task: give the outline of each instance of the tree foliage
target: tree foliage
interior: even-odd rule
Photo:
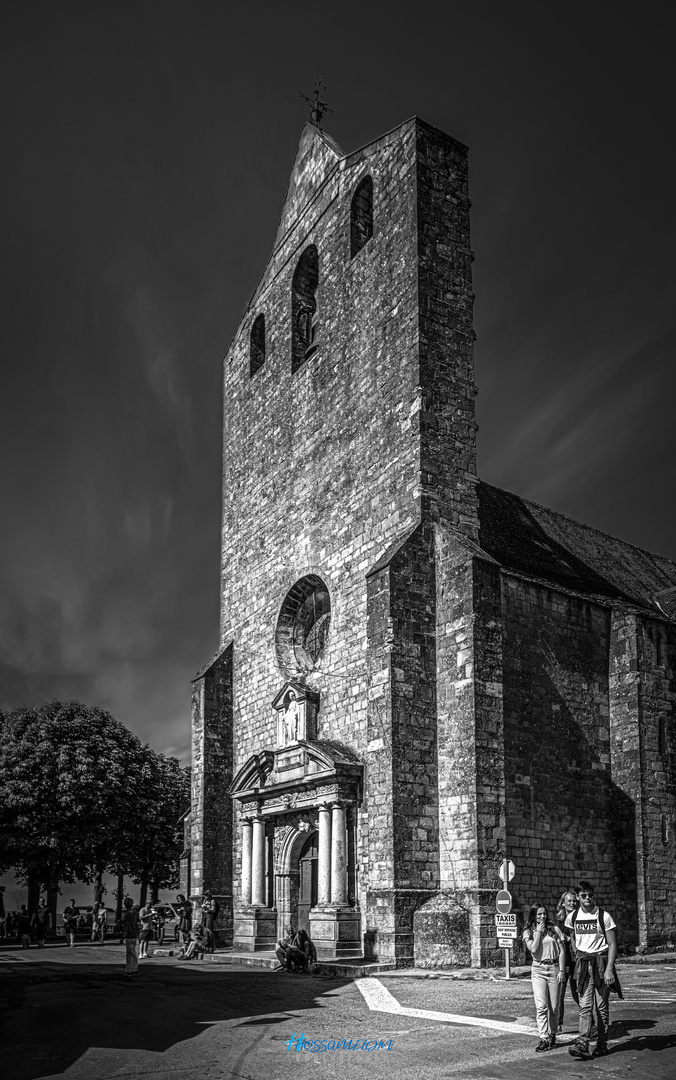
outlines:
[[[99,880],[105,871],[138,868],[138,849],[145,851],[148,836],[157,837],[155,854],[144,863],[163,879],[170,877],[169,862],[176,861],[182,845],[168,843],[167,814],[173,826],[188,804],[185,775],[178,762],[156,754],[107,712],[75,702],[53,702],[34,708],[17,708],[0,718],[0,788],[5,796],[0,804],[0,870],[14,869],[20,878],[48,889],[55,899],[59,881]]]
[[[130,848],[125,868],[143,888],[142,900],[145,900],[145,886],[151,885],[155,900],[159,889],[177,886],[179,857],[183,847],[183,828],[182,817],[189,805],[190,799],[190,787],[189,770],[181,767],[178,761],[160,754],[154,754],[146,771],[140,794],[141,804],[139,808],[142,830],[137,830],[134,844]]]

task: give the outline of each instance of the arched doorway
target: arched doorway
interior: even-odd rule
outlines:
[[[299,874],[297,912],[297,926],[299,930],[304,930],[310,935],[309,915],[310,909],[317,904],[318,892],[318,832],[316,831],[309,836],[300,853],[298,862]]]

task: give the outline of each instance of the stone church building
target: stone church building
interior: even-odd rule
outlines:
[[[241,950],[269,950],[288,923],[307,928],[321,958],[364,955],[403,965],[490,964],[499,956],[493,918],[500,862],[506,854],[517,866],[511,889],[520,912],[537,899],[554,905],[563,889],[583,875],[595,881],[600,901],[617,917],[622,945],[652,948],[675,940],[676,874],[676,564],[477,479],[468,152],[457,140],[415,118],[348,155],[323,130],[305,125],[271,255],[224,362],[223,502],[220,651],[193,681],[193,789],[183,866],[184,889],[198,899],[207,888],[219,899],[219,943]]]

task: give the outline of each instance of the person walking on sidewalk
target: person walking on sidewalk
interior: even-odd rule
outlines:
[[[25,904],[21,904],[20,909],[17,915],[17,936],[21,944],[23,949],[29,949],[31,944],[31,935],[30,931],[31,925],[31,920]]]
[[[41,900],[31,919],[31,926],[35,926],[35,931],[38,948],[44,948],[46,936],[48,931],[51,927],[51,914],[44,900]]]
[[[579,999],[577,991],[577,986],[573,977],[575,962],[572,950],[572,929],[565,925],[566,918],[576,907],[578,902],[575,890],[571,888],[565,891],[560,898],[556,911],[557,925],[563,937],[565,953],[565,965],[564,978],[559,987],[558,1033],[562,1033],[564,1015],[566,987],[570,982],[570,992],[575,1003],[579,1005]]]
[[[566,924],[571,930],[575,957],[574,977],[576,982],[580,1001],[579,1036],[569,1052],[573,1057],[584,1060],[605,1056],[608,1052],[607,1044],[609,1023],[609,996],[612,989],[622,998],[621,988],[614,967],[617,951],[616,923],[608,912],[597,906],[594,896],[594,889],[590,881],[582,880],[578,886],[578,906],[567,915]],[[590,1053],[589,1048],[593,1018],[592,1013],[596,1001],[598,1036],[594,1051]]]
[[[79,910],[75,905],[75,900],[71,899],[68,906],[64,909],[63,916],[64,929],[66,941],[69,947],[74,947],[77,924],[79,919]]]
[[[136,950],[140,927],[138,915],[133,906],[133,901],[132,897],[127,897],[124,902],[125,907],[122,920],[122,933],[126,946],[125,969],[125,975],[129,977],[138,976],[138,959]]]
[[[140,933],[140,944],[139,959],[148,958],[148,946],[152,936],[153,908],[151,904],[146,903],[141,909],[139,913],[139,918],[141,926]]]
[[[540,1039],[535,1051],[539,1053],[552,1049],[556,1044],[559,1010],[558,1000],[559,990],[565,976],[565,944],[560,929],[550,921],[547,907],[541,902],[531,907],[527,926],[523,934],[523,940],[532,957],[531,979],[536,1011],[536,1018]]]

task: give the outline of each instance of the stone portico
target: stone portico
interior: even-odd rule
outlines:
[[[234,946],[247,951],[267,950],[284,934],[287,924],[297,925],[300,910],[307,910],[307,929],[321,959],[361,954],[361,924],[356,884],[356,812],[362,796],[362,766],[354,755],[325,741],[296,740],[275,750],[253,755],[238,772],[229,791],[238,804],[241,845],[241,874],[234,915]],[[301,870],[303,850],[316,848],[316,859],[310,854],[304,879]],[[307,698],[296,688],[302,711],[307,707]]]

